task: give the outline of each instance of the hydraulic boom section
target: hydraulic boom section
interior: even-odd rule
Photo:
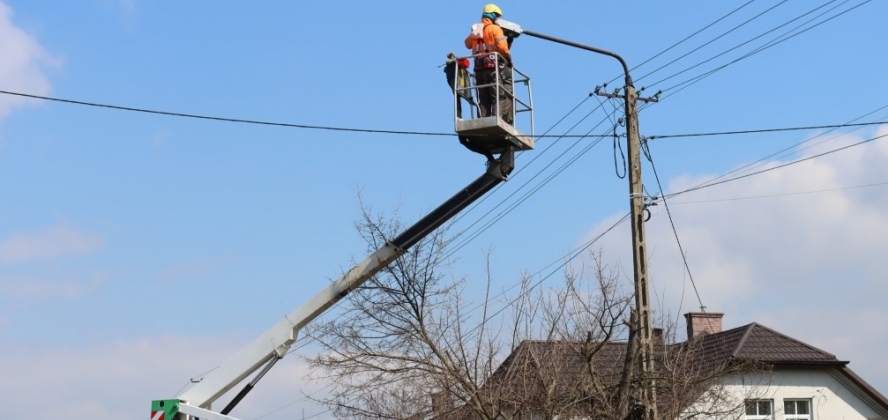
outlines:
[[[257,339],[176,399],[166,400],[157,400],[152,403],[151,420],[237,420],[227,415],[273,365],[287,354],[300,329],[403,254],[411,247],[503,181],[514,167],[514,147],[505,146],[499,159],[490,163],[486,172],[434,210],[355,266],[313,298],[291,313]],[[218,413],[211,410],[211,404],[254,372],[254,378]]]

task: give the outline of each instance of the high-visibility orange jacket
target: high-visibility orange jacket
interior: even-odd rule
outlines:
[[[479,38],[471,34],[465,39],[465,44],[466,48],[472,49],[472,54],[476,55],[495,52],[501,54],[505,59],[510,60],[510,52],[507,39],[502,29],[492,21],[485,17],[481,22],[483,25],[483,36]],[[475,59],[475,68],[491,68],[495,66],[493,59],[481,57]]]

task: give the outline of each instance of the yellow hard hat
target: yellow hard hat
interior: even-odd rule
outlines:
[[[501,10],[496,4],[491,3],[484,6],[482,13],[486,14],[487,13],[494,13],[499,16],[502,16],[503,14]]]

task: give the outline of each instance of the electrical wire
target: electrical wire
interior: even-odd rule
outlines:
[[[766,31],[758,35],[728,49],[673,74],[662,79],[652,83],[651,86],[655,86],[698,67],[750,43],[799,19],[824,7],[838,0],[831,0],[805,13]],[[851,0],[844,0],[844,2],[839,5],[846,3]],[[671,89],[664,89],[664,92]]]
[[[668,201],[664,196],[664,190],[647,142],[642,138],[642,148],[646,157],[650,164],[658,187],[660,196],[664,197],[661,201],[663,202],[678,248],[682,258],[683,264],[696,296],[702,312],[705,312],[706,307],[703,303],[700,294],[693,277],[692,272],[687,261],[686,254],[683,247],[669,207]]]
[[[563,172],[566,167],[575,162],[578,157],[576,155],[573,159],[556,170],[555,174],[548,176],[545,180],[538,184],[525,194],[518,198],[518,203],[513,204],[508,208],[500,213],[491,221],[489,221],[459,245],[455,246],[451,255],[463,247],[499,221],[502,217],[509,213],[535,193],[544,185],[551,181],[554,177]],[[463,236],[466,232],[474,227],[507,201],[520,192],[545,171],[575,147],[581,143],[584,137],[579,137],[576,141],[528,179],[506,197],[471,224],[456,234],[451,239],[451,241]],[[600,105],[588,113],[568,130],[569,133],[601,107]],[[592,144],[579,153],[583,154],[596,145],[601,139],[597,138]],[[545,150],[547,151],[555,144],[554,142]],[[598,127],[601,123],[599,122],[592,130]],[[535,161],[536,157],[531,162]]]
[[[796,33],[790,35],[786,35],[802,26],[822,16],[822,14],[810,20],[764,45],[727,63],[678,84],[662,90],[664,92],[669,92],[680,86],[683,86],[674,92],[665,95],[660,99],[665,99],[706,78],[722,70],[727,67],[791,39],[847,13],[872,1],[873,0],[867,0],[857,5],[843,11]],[[824,14],[835,9],[834,8],[824,13]]]
[[[708,180],[698,185],[704,185],[724,178],[734,174],[741,173],[763,166],[768,160],[776,156],[785,156],[785,152],[792,150],[801,151],[822,143],[835,139],[838,135],[826,139],[801,149],[796,149],[802,145],[811,142],[835,130],[840,127],[849,127],[854,126],[854,122],[880,111],[888,107],[888,105],[886,105],[860,116],[844,124],[832,126],[830,130],[781,149],[757,160],[739,167],[735,169]],[[864,125],[874,125],[879,123],[867,123]]]
[[[378,134],[408,135],[450,137],[458,136],[454,133],[444,132],[409,131],[401,130],[374,129],[333,126],[313,125],[279,122],[268,121],[239,118],[223,117],[177,112],[91,102],[30,94],[25,93],[0,90],[0,94],[10,95],[63,103],[102,108],[159,115],[223,122],[238,123],[269,126],[289,128],[346,132]],[[568,134],[560,134],[558,135],[547,135],[533,136],[534,138],[553,137],[574,137]],[[609,134],[602,134],[597,136],[605,137]],[[588,135],[587,137],[593,137],[596,135]]]
[[[636,79],[636,83],[657,72],[694,53],[718,40],[727,35],[737,30],[755,20],[772,11],[789,0],[782,0],[782,1],[736,26],[721,34],[687,53],[684,54],[679,57]],[[690,69],[685,69],[658,82],[649,84],[652,86],[683,73]],[[835,0],[830,0],[830,2],[837,1]]]
[[[674,205],[697,204],[724,202],[726,202],[770,198],[775,198],[831,192],[845,190],[858,189],[882,186],[888,185],[888,181],[882,182],[858,185],[839,187],[826,189],[803,191],[761,195],[754,196],[736,197],[720,199],[705,200],[672,202]]]
[[[679,83],[669,88],[662,89],[657,93],[669,92],[665,96],[659,97],[658,103],[676,94],[727,67],[740,61],[797,36],[849,12],[871,1],[867,0],[811,26],[798,31],[797,33],[791,34],[792,32],[844,4],[849,0],[846,1],[813,18],[767,43],[767,44],[758,47],[751,52],[718,67]],[[639,113],[654,104],[652,103],[646,103],[639,108]],[[797,17],[789,22],[800,19]],[[825,4],[835,2],[833,0]],[[781,27],[787,25],[784,22]]]
[[[751,134],[768,133],[794,131],[843,128],[852,127],[858,127],[888,124],[888,120],[882,120],[873,122],[857,123],[851,123],[824,125],[802,126],[778,128],[760,129],[738,130],[732,131],[710,132],[679,134],[654,135],[646,137],[650,140],[657,140],[671,138],[683,138],[700,137],[723,136],[728,135]]]
[[[881,135],[848,145],[825,152],[810,156],[762,170],[711,183],[690,188],[674,193],[668,194],[660,199],[670,198],[691,192],[734,181],[757,175],[779,169],[824,156],[875,141],[883,138],[888,137],[888,134]]]
[[[549,272],[532,284],[524,292],[507,302],[499,309],[493,312],[474,327],[470,328],[464,335],[466,336],[475,332],[488,321],[497,316],[514,304],[516,301],[537,288],[548,279],[565,267],[572,261],[581,255],[598,241],[617,227],[629,219],[631,213],[627,213],[599,234],[570,252],[563,260],[555,261],[545,266],[541,269],[531,274],[531,277],[539,276],[548,271]],[[494,298],[505,297],[506,293],[516,288],[520,284],[513,284],[494,296]],[[468,309],[467,313],[471,313],[486,305],[486,301]],[[555,265],[554,269],[548,270]]]
[[[642,67],[646,64],[687,41],[737,12],[757,0],[750,0],[726,14],[700,29],[682,39],[639,64],[631,68],[630,72]],[[622,74],[615,77],[605,84],[610,84],[624,76]]]
[[[519,197],[516,201],[500,212],[461,242],[453,247],[451,251],[447,256],[450,257],[501,220],[507,215],[513,211],[565,170],[595,146],[600,143],[601,138],[597,138],[583,148],[566,162],[561,165],[557,169],[534,186],[530,190]],[[566,153],[581,143],[581,137],[570,146],[530,179],[527,181],[517,190],[508,196],[503,202],[513,197],[522,188],[526,186],[545,170],[552,166],[555,162],[567,154]],[[497,209],[501,205],[498,205],[491,209],[475,222],[463,231],[457,234],[456,237],[462,236],[467,230],[474,226]]]
[[[71,104],[151,114],[207,120],[281,127],[320,130],[352,132],[432,136],[454,136],[454,133],[443,133],[429,132],[354,128],[331,126],[311,125],[277,122],[254,120],[239,118],[220,117],[186,113],[148,109],[67,99],[0,90],[2,94],[24,97]]]
[[[452,223],[456,223],[464,218],[471,213],[482,204],[492,197],[496,195],[497,190],[503,187],[504,184],[499,184],[491,194],[487,194],[476,201],[468,208],[453,218]],[[509,175],[513,179],[517,177],[529,167],[530,167],[539,159],[550,151],[557,143],[557,138],[545,148],[534,156],[528,163]],[[544,132],[544,136],[559,125],[584,104],[593,94],[589,94],[581,101],[557,121],[550,128]],[[581,122],[594,112],[595,108],[579,121]],[[568,133],[574,127],[580,123],[578,122],[570,129],[568,129]],[[515,160],[519,159],[522,154],[518,154]],[[501,203],[496,206],[503,204]]]

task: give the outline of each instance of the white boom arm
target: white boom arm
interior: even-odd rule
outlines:
[[[223,394],[228,391],[262,366],[275,358],[283,358],[296,338],[298,331],[359,285],[390,263],[405,251],[392,245],[386,244],[310,300],[297,309],[214,371],[179,397],[183,401],[191,405],[205,408]]]
[[[513,167],[514,151],[509,147],[499,159],[488,167],[488,171],[394,239],[387,243],[331,284],[320,293],[291,313],[265,333],[177,398],[172,400],[156,400],[152,402],[152,420],[159,419],[168,420],[189,419],[224,420],[235,419],[227,415],[230,411],[277,360],[284,357],[295,340],[300,329],[400,256],[410,247],[504,180]],[[264,369],[219,413],[211,411],[210,407],[216,400],[250,375],[265,365]]]

